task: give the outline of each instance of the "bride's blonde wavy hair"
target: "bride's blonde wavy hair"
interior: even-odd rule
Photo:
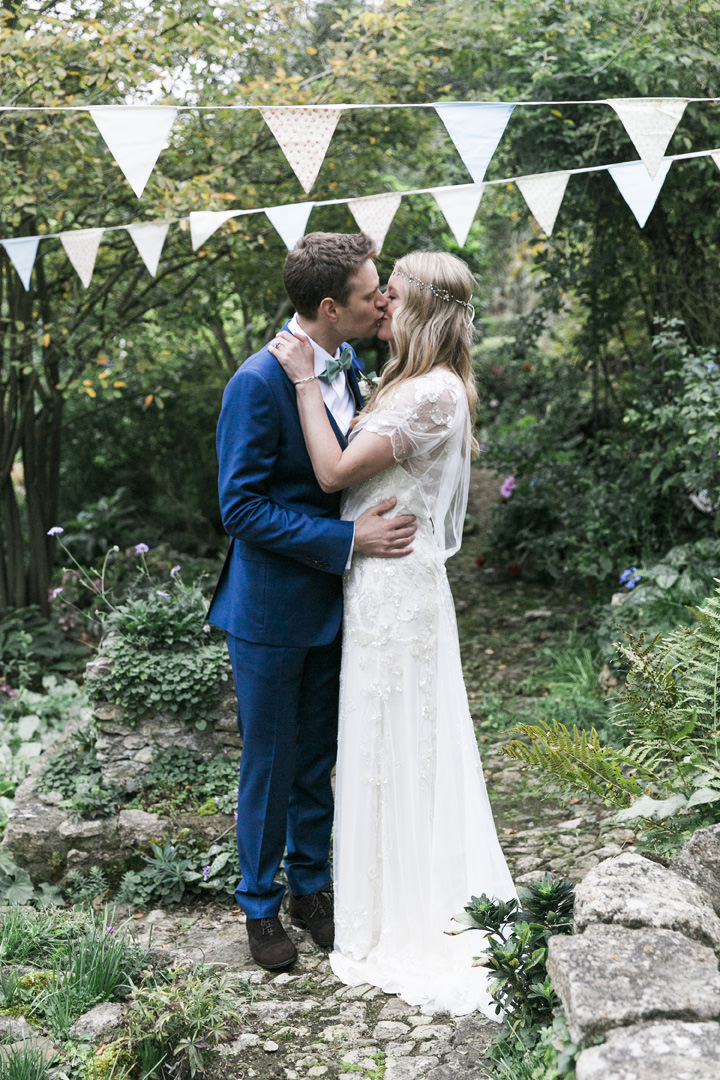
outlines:
[[[389,391],[403,381],[424,374],[438,366],[445,366],[459,377],[465,388],[473,428],[476,413],[477,395],[472,368],[470,348],[473,332],[471,299],[475,283],[469,268],[462,260],[446,252],[413,252],[398,260],[393,272],[401,276],[405,287],[405,298],[392,315],[393,339],[390,345],[390,358],[383,370],[376,392],[366,408],[371,411]]]

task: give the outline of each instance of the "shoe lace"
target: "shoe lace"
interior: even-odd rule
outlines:
[[[274,921],[270,918],[262,918],[260,925],[261,934],[264,936],[272,936],[276,935],[277,931]]]

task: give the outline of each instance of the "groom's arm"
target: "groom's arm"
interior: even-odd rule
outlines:
[[[242,368],[226,387],[217,433],[220,505],[224,526],[228,534],[303,563],[342,575],[347,562],[353,540],[353,523],[332,518],[312,515],[292,507],[279,505],[271,496],[273,474],[279,452],[282,417],[272,388],[260,371]]]

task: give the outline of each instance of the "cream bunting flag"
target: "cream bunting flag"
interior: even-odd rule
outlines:
[[[19,276],[26,291],[30,289],[30,281],[40,237],[35,236],[8,239],[1,242],[12,264]]]
[[[458,245],[463,248],[483,194],[484,188],[482,184],[471,184],[444,188],[437,188],[430,190],[455,238]]]
[[[299,239],[304,235],[310,213],[314,205],[310,202],[295,204],[283,205],[265,208],[265,213],[289,250],[293,248]]]
[[[687,102],[684,98],[639,98],[637,99],[607,99],[607,103],[613,108],[623,124],[627,133],[646,167],[651,177],[655,177],[661,166],[666,149],[683,115]]]
[[[549,237],[552,233],[556,218],[564,196],[570,174],[570,171],[559,171],[543,174],[533,174],[518,178],[516,182],[532,214],[545,234]]]
[[[192,248],[196,251],[219,228],[230,219],[248,212],[242,211],[198,211],[189,213],[189,218]]]
[[[609,166],[608,170],[623,197],[633,213],[640,227],[644,226],[657,198],[672,163],[672,158],[665,158],[655,177],[650,177],[644,163],[636,161]]]
[[[710,155],[713,160],[718,168],[720,170],[720,149],[711,151]]]
[[[146,184],[157,162],[161,150],[166,146],[170,131],[177,115],[177,110],[169,107],[137,106],[98,106],[88,109],[110,151],[138,198],[142,196]]]
[[[481,183],[514,108],[514,104],[487,102],[449,102],[435,104],[434,108],[445,126],[458,152],[476,184]]]
[[[92,279],[97,254],[104,231],[101,227],[60,233],[59,235],[65,252],[78,275],[84,287],[88,287]]]
[[[149,272],[153,277],[156,275],[162,250],[169,227],[167,223],[156,223],[149,222],[129,225],[126,228],[131,237]]]
[[[286,158],[306,193],[310,191],[316,179],[339,119],[342,114],[342,107],[326,107],[305,108],[291,107],[285,108],[261,107],[260,112],[284,153]]]
[[[375,241],[378,251],[381,251],[387,232],[401,202],[402,195],[394,193],[388,193],[379,195],[352,199],[348,201],[349,208],[360,230],[368,235]]]

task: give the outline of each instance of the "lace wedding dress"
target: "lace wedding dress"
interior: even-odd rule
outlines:
[[[419,527],[411,555],[396,560],[355,556],[346,577],[334,850],[336,937],[330,961],[334,973],[347,985],[373,984],[430,1013],[445,1010],[457,1016],[477,1009],[498,1020],[488,995],[485,969],[471,966],[486,944],[477,930],[450,937],[443,931],[461,928],[450,920],[477,894],[507,899],[516,895],[495,831],[464,687],[453,603],[443,560],[459,547],[468,489],[470,423],[464,387],[448,369],[437,369],[402,383],[377,409],[362,417],[356,427],[391,437],[396,465],[345,493],[342,517],[352,520],[385,496],[397,496],[396,513],[415,513]]]

